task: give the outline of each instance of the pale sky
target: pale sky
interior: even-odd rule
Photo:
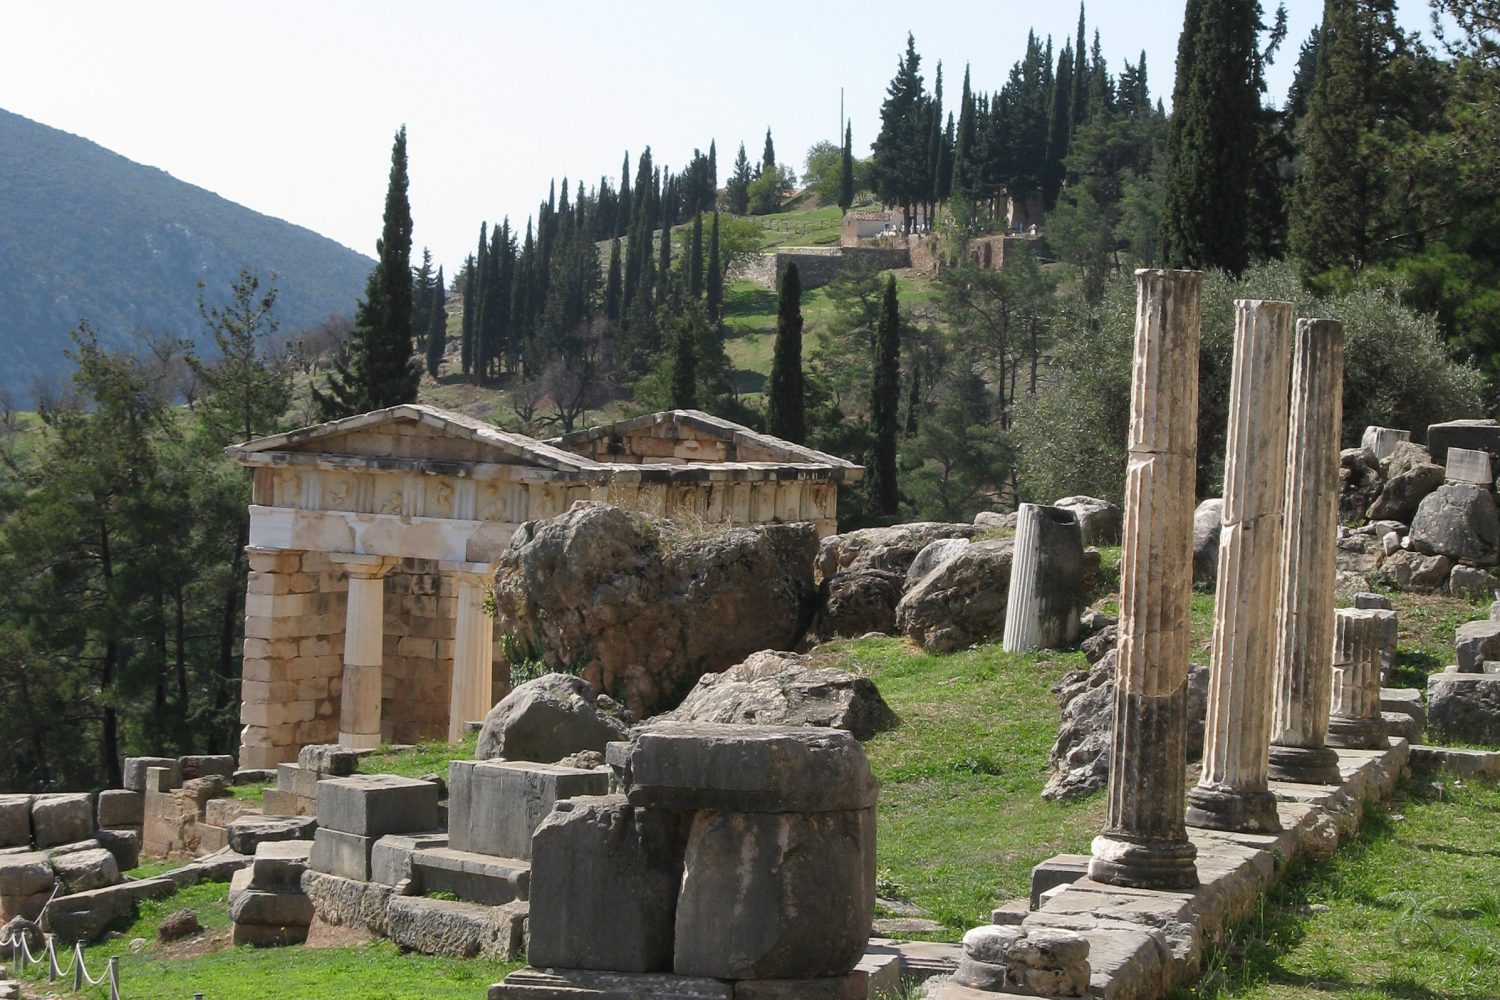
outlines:
[[[427,244],[451,275],[475,243],[479,222],[507,215],[522,228],[554,178],[618,181],[623,153],[651,145],[655,162],[678,169],[716,138],[721,183],[742,140],[754,162],[770,125],[779,159],[801,172],[809,145],[837,137],[841,86],[857,151],[866,152],[878,128],[878,108],[911,29],[929,88],[937,61],[944,63],[945,107],[955,107],[966,61],[976,90],[997,90],[1024,49],[1028,26],[1060,44],[1076,30],[1077,3],[1003,1],[726,3],[715,0],[577,0],[566,5],[465,0],[255,0],[251,2],[5,1],[5,45],[0,61],[0,107],[84,138],[263,213],[289,220],[372,256],[379,233],[393,133],[407,124],[415,251]],[[1113,73],[1145,49],[1152,94],[1169,98],[1184,0],[1091,0],[1087,13]],[[1301,42],[1321,17],[1322,0],[1288,0],[1290,36],[1269,77],[1270,99],[1282,104]],[[1403,0],[1402,23],[1430,35],[1425,1]]]

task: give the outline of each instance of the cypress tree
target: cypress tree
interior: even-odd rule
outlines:
[[[1072,121],[1076,125],[1087,122],[1093,114],[1090,105],[1091,77],[1085,46],[1086,40],[1086,22],[1084,5],[1081,1],[1075,42],[1074,61],[1071,78],[1072,92],[1070,103]]]
[[[875,446],[871,477],[871,494],[877,513],[891,517],[899,512],[899,496],[897,481],[897,439],[899,430],[900,362],[899,310],[896,283],[893,275],[888,279],[877,330],[871,409]]]
[[[966,65],[962,89],[949,188],[950,192],[965,197],[972,197],[975,193],[975,164],[977,135],[975,102],[971,91],[969,69]]]
[[[742,216],[747,214],[749,207],[749,185],[751,181],[751,170],[743,141],[741,141],[732,173],[726,185],[725,194],[726,209],[732,214]]]
[[[1047,152],[1042,177],[1044,207],[1050,211],[1056,204],[1064,178],[1064,163],[1069,150],[1073,121],[1070,105],[1072,97],[1071,78],[1074,60],[1070,47],[1065,45],[1057,61],[1048,134]]]
[[[620,188],[617,203],[617,208],[613,232],[614,236],[625,236],[628,232],[633,217],[632,213],[633,207],[630,179],[630,158],[627,150],[624,156]]]
[[[616,236],[611,239],[611,247],[605,293],[605,317],[613,322],[618,322],[622,314],[622,267],[621,246],[620,237]]]
[[[656,301],[660,303],[666,303],[670,284],[671,246],[671,235],[670,226],[664,221],[662,225],[661,232],[657,273],[657,294]]]
[[[500,354],[502,333],[510,303],[507,296],[503,296],[500,276],[501,256],[506,251],[500,226],[492,231],[490,246],[482,269],[483,279],[479,310],[476,361],[475,370],[478,382],[482,384],[493,376]]]
[[[412,350],[411,218],[408,190],[406,130],[402,125],[393,143],[381,238],[377,244],[377,262],[368,279],[364,298],[357,305],[348,364],[340,364],[330,373],[324,391],[313,390],[321,416],[326,420],[415,401],[421,372]]]
[[[711,139],[708,155],[708,184],[711,203],[709,207],[715,207],[717,203],[718,177],[716,149],[716,142]]]
[[[412,289],[412,327],[419,350],[425,350],[425,339],[430,309],[433,277],[431,252],[429,248],[424,246],[422,253],[422,262],[414,275]]]
[[[804,384],[802,366],[802,339],[803,319],[800,307],[800,276],[796,264],[788,264],[781,278],[776,335],[769,389],[769,434],[799,444],[805,439]]]
[[[468,378],[472,370],[474,317],[478,276],[475,256],[471,254],[465,260],[460,341],[461,371],[464,377]]]
[[[723,299],[723,277],[719,245],[720,233],[719,212],[715,209],[713,216],[709,245],[709,256],[706,280],[706,309],[708,317],[715,324],[719,323],[722,317]]]
[[[775,155],[774,145],[772,140],[771,129],[768,127],[765,138],[761,166],[761,172],[775,172],[777,165]]]
[[[701,299],[704,291],[703,258],[703,238],[702,215],[699,211],[694,215],[689,262],[689,293],[694,304]]]
[[[672,408],[677,409],[697,409],[696,385],[697,381],[696,362],[695,326],[691,323],[684,322],[679,324],[673,346],[673,356],[671,374],[671,386]]]
[[[1218,267],[1238,275],[1248,264],[1250,182],[1258,143],[1260,72],[1257,38],[1260,25],[1260,6],[1257,0],[1187,0],[1183,32],[1180,37],[1172,119],[1168,136],[1161,250],[1170,267]]]
[[[430,296],[430,307],[426,325],[426,362],[429,375],[436,378],[446,349],[446,326],[447,314],[445,302],[445,286],[443,268],[439,266],[434,287]]]
[[[852,124],[846,122],[841,158],[841,169],[838,202],[841,211],[847,212],[852,205],[854,197],[853,161],[852,152]]]

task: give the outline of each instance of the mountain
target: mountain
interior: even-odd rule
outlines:
[[[30,401],[36,380],[62,381],[72,369],[63,354],[70,330],[86,319],[107,346],[127,346],[136,330],[195,338],[203,336],[197,304],[200,279],[211,302],[228,297],[229,285],[245,265],[267,280],[274,270],[280,293],[277,309],[284,333],[315,325],[332,313],[351,314],[374,261],[310,230],[258,213],[153,168],[139,164],[83,139],[0,109],[0,358],[0,390],[9,390],[18,401]]]

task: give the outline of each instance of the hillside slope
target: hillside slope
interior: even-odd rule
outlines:
[[[204,280],[210,297],[223,296],[242,265],[268,277],[274,271],[282,293],[277,308],[285,331],[316,324],[331,313],[351,313],[373,261],[309,230],[255,212],[152,168],[138,164],[84,139],[0,110],[0,348],[9,362],[0,368],[0,387],[27,399],[34,378],[55,379],[70,370],[62,354],[69,331],[86,318],[106,344],[122,345],[136,329],[196,338],[202,331],[197,309],[197,281]]]

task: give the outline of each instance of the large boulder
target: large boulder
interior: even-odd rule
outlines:
[[[1424,498],[1444,484],[1446,476],[1443,465],[1433,462],[1425,448],[1405,441],[1380,463],[1384,484],[1380,493],[1367,509],[1366,514],[1372,520],[1388,519],[1409,523]]]
[[[923,548],[912,562],[906,572],[903,588],[912,586],[933,571],[960,553],[972,542],[968,539],[958,538],[935,540]]]
[[[1484,746],[1500,746],[1500,675],[1446,672],[1429,675],[1427,694],[1427,730],[1444,741],[1477,744]]]
[[[705,673],[720,670],[763,648],[792,649],[804,636],[818,605],[812,570],[819,546],[814,525],[799,523],[687,533],[670,522],[595,502],[578,502],[562,516],[521,524],[499,559],[494,588],[497,630],[559,671],[577,664],[595,689],[609,692],[639,714],[674,703]]]
[[[1399,549],[1387,556],[1381,564],[1380,576],[1397,590],[1413,592],[1431,592],[1443,587],[1449,578],[1453,562],[1445,555],[1427,555],[1407,549]],[[1361,581],[1368,589],[1368,581],[1361,577]]]
[[[581,751],[603,751],[608,743],[626,738],[632,717],[610,698],[597,694],[588,682],[579,677],[552,673],[519,685],[489,711],[485,719],[476,745],[475,760],[498,759],[552,763]]]
[[[814,630],[818,639],[853,638],[872,632],[891,634],[895,629],[895,610],[902,594],[904,577],[897,572],[866,567],[838,573],[824,583],[825,594]]]
[[[1336,569],[1343,572],[1367,575],[1378,569],[1384,556],[1384,549],[1381,540],[1367,534],[1359,533],[1351,533],[1337,539],[1335,549]]]
[[[1218,557],[1222,525],[1223,499],[1213,498],[1202,501],[1195,510],[1193,522],[1193,583],[1216,587]]]
[[[931,652],[951,652],[979,642],[1000,639],[1003,633],[1014,544],[1012,538],[974,542],[907,590],[896,610],[897,627]]]
[[[1411,548],[1426,555],[1443,555],[1456,562],[1474,566],[1491,566],[1500,561],[1500,514],[1489,488],[1469,483],[1451,483],[1442,486],[1422,501],[1413,520],[1409,537]]]
[[[1081,495],[1058,499],[1051,505],[1073,512],[1082,529],[1084,544],[1094,546],[1120,544],[1124,513],[1120,506],[1107,500]]]
[[[765,650],[720,673],[704,675],[680,707],[662,717],[673,721],[742,724],[821,726],[846,730],[864,741],[896,722],[894,715],[870,679],[836,668],[820,657]]]
[[[817,558],[818,580],[830,580],[837,574],[849,570],[876,569],[904,575],[918,554],[930,543],[939,539],[971,539],[985,530],[983,525],[933,522],[916,522],[894,526],[862,529],[825,538],[821,541]]]
[[[1370,505],[1380,493],[1383,483],[1378,460],[1371,449],[1362,447],[1342,450],[1340,454],[1339,481],[1339,523],[1353,523],[1363,520]]]

